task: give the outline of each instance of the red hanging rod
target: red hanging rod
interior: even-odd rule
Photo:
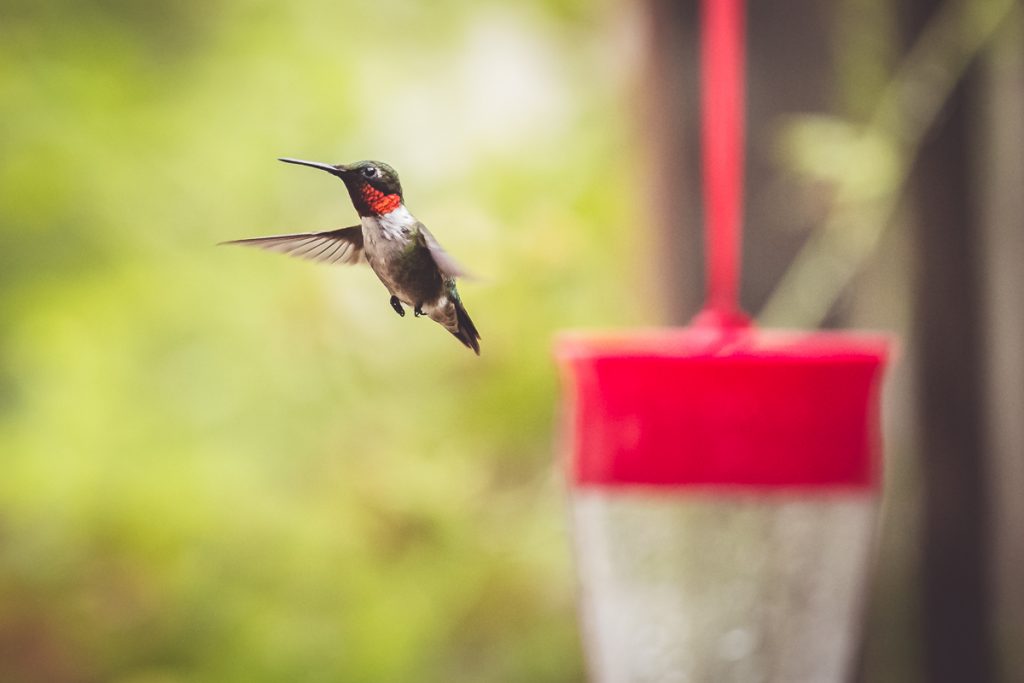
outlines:
[[[745,25],[743,0],[704,0],[702,4],[701,59],[703,186],[706,248],[706,306],[694,322],[722,327],[743,327],[750,321],[739,307],[739,288],[744,159],[745,57],[744,43]]]

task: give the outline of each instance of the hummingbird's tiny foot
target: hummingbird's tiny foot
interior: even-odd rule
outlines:
[[[392,307],[399,316],[404,317],[405,315],[405,311],[400,301],[397,296],[392,296],[390,299],[390,303]]]
[[[426,315],[422,310],[421,306],[423,304],[419,304],[415,306],[414,313],[415,317],[418,317]]]

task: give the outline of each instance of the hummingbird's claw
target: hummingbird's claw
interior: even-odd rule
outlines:
[[[400,301],[397,296],[391,296],[390,301],[391,306],[399,316],[404,317],[405,315],[405,311]]]
[[[414,310],[414,314],[416,318],[426,315],[422,310],[421,307],[422,304],[419,304],[415,306]]]

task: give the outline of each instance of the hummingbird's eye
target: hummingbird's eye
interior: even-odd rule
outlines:
[[[373,178],[378,176],[379,172],[377,168],[373,166],[366,166],[362,171],[363,175],[368,178]]]

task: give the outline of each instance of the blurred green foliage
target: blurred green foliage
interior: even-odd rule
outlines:
[[[558,327],[636,323],[654,316],[623,284],[639,264],[627,260],[633,160],[625,121],[612,3],[556,0],[519,3],[190,0],[0,0],[0,680],[10,682],[563,681],[581,678],[560,480],[553,462],[557,383],[549,342]],[[351,225],[356,218],[339,183],[323,174],[276,163],[284,155],[334,162],[376,157],[400,169],[409,206],[480,280],[462,284],[463,297],[483,336],[479,360],[435,324],[394,316],[385,291],[368,270],[330,268],[246,250],[213,247],[222,239]]]

